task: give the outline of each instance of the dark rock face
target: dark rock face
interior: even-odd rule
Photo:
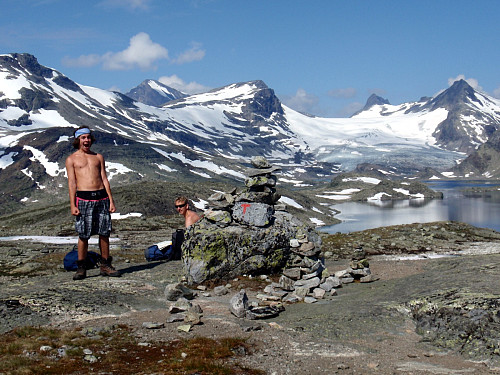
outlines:
[[[500,158],[500,131],[495,131],[488,140],[488,141],[480,146],[458,165],[451,170],[458,175],[466,175],[473,176],[498,177],[500,174],[499,164]]]
[[[390,104],[390,102],[388,100],[376,95],[377,94],[372,94],[367,100],[364,110],[368,109],[375,105],[377,105]]]
[[[454,292],[445,292],[420,300],[413,301],[409,304],[413,317],[417,323],[417,333],[421,334],[426,341],[430,341],[437,346],[458,351],[469,358],[489,359],[493,357],[500,358],[500,299],[497,295],[489,297],[482,295],[467,295]]]

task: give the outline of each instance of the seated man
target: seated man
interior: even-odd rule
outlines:
[[[189,205],[188,200],[185,196],[180,196],[175,199],[175,207],[179,213],[180,215],[184,216],[185,220],[185,226],[186,228],[198,221],[200,217],[197,213],[189,209]]]
[[[176,208],[180,215],[184,216],[185,220],[185,227],[187,228],[193,224],[200,220],[200,216],[195,212],[189,209],[189,205],[188,200],[185,196],[180,196],[175,199],[174,203]],[[181,246],[184,241],[184,229],[177,229],[172,236],[173,258],[174,260],[181,259],[182,251]]]

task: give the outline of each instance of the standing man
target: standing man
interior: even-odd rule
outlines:
[[[90,150],[95,139],[88,127],[82,126],[75,131],[73,145],[78,150],[68,157],[66,161],[66,167],[68,179],[70,206],[71,212],[76,218],[75,228],[79,235],[78,244],[78,268],[73,278],[75,280],[80,280],[86,278],[86,260],[88,249],[88,241],[91,235],[98,234],[101,257],[100,275],[115,277],[122,275],[111,266],[112,258],[109,254],[109,238],[112,227],[110,214],[116,211],[105,169],[105,164],[103,156]]]
[[[186,228],[198,221],[200,217],[197,213],[189,209],[189,205],[188,200],[185,196],[180,196],[176,198],[174,203],[176,208],[180,215],[184,216],[185,220],[185,226]]]

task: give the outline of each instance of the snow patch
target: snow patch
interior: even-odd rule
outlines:
[[[321,220],[313,217],[309,219],[311,220],[310,221],[314,223],[317,226],[323,226],[326,224]]]
[[[54,162],[50,162],[46,156],[42,151],[38,150],[33,147],[26,145],[22,148],[29,151],[34,155],[29,159],[32,161],[38,161],[45,169],[46,173],[52,177],[56,177],[60,173],[65,171],[65,169],[60,169],[58,163]]]
[[[0,158],[0,169],[3,169],[14,163],[13,157],[17,155],[19,153],[15,152],[11,152],[8,154],[2,155]]]
[[[125,219],[131,217],[141,217],[142,215],[142,213],[135,213],[123,214],[123,215],[119,213],[114,212],[116,213],[111,213],[111,219],[114,220],[118,220]]]
[[[124,165],[120,163],[112,162],[106,162],[106,167],[108,175],[108,180],[110,180],[115,176],[120,174],[124,174],[130,172],[135,172]]]
[[[304,209],[305,208],[294,200],[288,197],[284,196],[282,196],[279,200],[279,202],[281,202],[290,206],[300,209]]]

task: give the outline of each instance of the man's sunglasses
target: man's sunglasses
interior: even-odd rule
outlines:
[[[184,203],[179,205],[175,205],[175,208],[181,208],[187,205],[187,202]]]

